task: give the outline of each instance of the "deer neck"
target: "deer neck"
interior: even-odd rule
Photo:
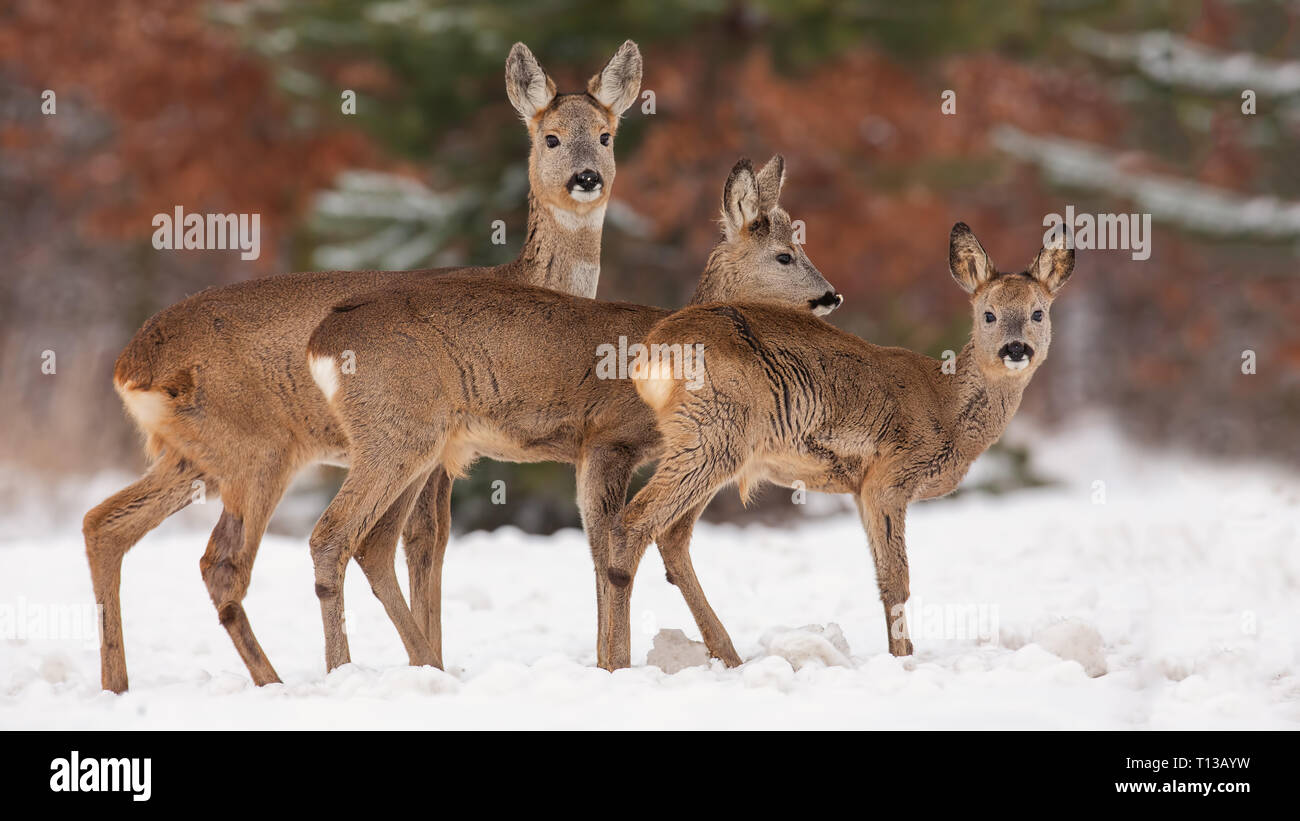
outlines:
[[[964,458],[972,460],[983,452],[1000,437],[1018,408],[1027,379],[1003,378],[991,378],[982,371],[975,359],[973,342],[968,342],[956,357],[956,374],[939,373],[940,392],[952,414],[949,420],[957,448]]]
[[[526,237],[517,262],[517,279],[530,284],[583,297],[595,298],[600,272],[600,250],[605,208],[603,204],[585,213],[579,213],[541,202],[529,191],[529,214]]]
[[[728,264],[723,253],[725,246],[720,244],[714,248],[709,257],[704,271],[701,275],[693,295],[687,305],[717,302],[735,301],[738,296],[731,284],[735,278],[734,266]]]

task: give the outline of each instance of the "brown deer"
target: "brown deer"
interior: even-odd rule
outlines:
[[[948,494],[960,483],[972,461],[998,439],[1018,407],[1023,390],[1047,355],[1051,333],[1049,310],[1056,293],[1073,271],[1074,250],[1044,248],[1024,273],[999,274],[966,224],[958,223],[951,232],[949,263],[953,277],[971,296],[974,324],[971,340],[949,365],[905,349],[875,346],[801,312],[770,305],[695,306],[682,310],[656,326],[646,338],[650,344],[703,344],[706,377],[698,390],[689,390],[670,374],[652,374],[636,382],[639,394],[657,413],[663,456],[651,480],[627,505],[612,531],[610,580],[614,584],[610,652],[616,668],[630,664],[630,598],[632,578],[648,542],[657,541],[671,582],[679,587],[712,654],[732,667],[741,662],[690,568],[688,537],[693,521],[721,486],[737,480],[743,498],[756,483],[765,481],[854,496],[868,537],[886,619],[889,650],[896,657],[913,653],[903,610],[910,593],[903,521],[909,502]]]
[[[597,663],[607,667],[607,608],[608,526],[625,502],[633,470],[657,456],[659,440],[653,415],[612,362],[614,351],[639,340],[670,311],[623,303],[595,301],[513,283],[460,281],[430,286],[402,283],[340,304],[316,329],[306,349],[313,373],[350,443],[348,478],[312,533],[311,546],[325,631],[327,667],[331,670],[348,659],[343,622],[343,576],[348,560],[381,513],[421,484],[432,469],[458,477],[479,456],[516,462],[561,461],[576,465],[579,503],[596,571],[598,624]],[[727,181],[722,203],[725,238],[713,249],[692,301],[766,300],[809,315],[830,311],[842,301],[794,241],[790,217],[778,204],[785,162],[777,155],[756,176],[748,160],[738,162]],[[338,366],[347,351],[355,358],[355,373],[343,374]],[[681,360],[658,363],[684,369]]]
[[[312,380],[302,354],[311,332],[335,303],[388,283],[421,283],[433,289],[447,273],[546,287],[588,297],[596,293],[603,219],[615,173],[613,142],[620,116],[638,97],[642,61],[636,44],[627,40],[581,93],[561,95],[526,46],[517,42],[506,60],[506,91],[529,132],[529,216],[526,236],[518,258],[502,266],[393,272],[325,272],[282,275],[203,291],[157,314],[142,327],[117,360],[113,381],[129,412],[146,436],[153,463],[145,475],[86,514],[83,527],[96,599],[102,609],[102,685],[120,693],[128,684],[120,616],[120,575],[123,556],[146,533],[189,503],[199,482],[221,497],[223,510],[199,565],[219,617],[257,685],[279,680],[253,634],[242,605],[259,542],[272,511],[295,473],[311,463],[340,460],[348,443]],[[425,579],[444,546],[451,480],[438,471],[385,514],[369,541],[395,541],[404,528],[415,597],[427,592]],[[440,648],[426,641],[402,596],[391,563],[371,563],[363,546],[356,553],[377,595],[397,627],[413,664],[440,664]]]

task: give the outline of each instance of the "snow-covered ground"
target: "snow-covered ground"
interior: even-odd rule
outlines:
[[[976,494],[912,506],[907,522],[916,656],[902,661],[887,655],[884,625],[865,537],[852,514],[813,519],[794,529],[700,525],[692,553],[701,582],[746,662],[743,667],[689,666],[672,675],[646,663],[658,635],[652,659],[669,668],[696,660],[698,632],[652,547],[642,565],[634,595],[633,668],[611,675],[594,667],[595,593],[585,540],[576,530],[539,538],[508,529],[453,538],[445,566],[444,636],[448,671],[407,667],[398,637],[354,565],[346,589],[353,664],[325,676],[321,630],[306,539],[266,538],[246,603],[252,625],[285,684],[255,688],[215,616],[197,567],[218,507],[213,503],[159,529],[129,553],[124,566],[124,629],[132,689],[123,697],[101,692],[95,636],[39,637],[40,620],[93,601],[76,515],[47,525],[31,512],[9,518],[0,535],[0,728],[1300,728],[1300,476],[1257,467],[1222,467],[1142,450],[1096,428],[1035,445],[1034,466],[1062,484],[998,497]]]

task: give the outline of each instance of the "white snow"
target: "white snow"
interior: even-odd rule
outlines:
[[[852,667],[849,648],[840,626],[833,623],[826,626],[811,625],[795,630],[780,628],[768,631],[759,641],[765,654],[782,658],[795,670],[800,670],[809,665]]]
[[[1047,650],[1062,659],[1077,661],[1088,675],[1094,677],[1104,675],[1107,671],[1103,650],[1103,641],[1099,632],[1088,624],[1076,621],[1068,620],[1038,630],[1033,637],[1033,643]]]
[[[88,573],[75,514],[57,520],[32,509],[5,519],[0,530],[0,729],[48,728],[1300,728],[1300,530],[1300,476],[1257,466],[1224,467],[1139,448],[1097,427],[1043,442],[1018,420],[1012,431],[1035,445],[1034,465],[1062,484],[998,497],[976,494],[912,506],[907,519],[915,657],[891,658],[865,535],[851,513],[811,519],[793,529],[700,524],[692,548],[697,574],[746,664],[734,671],[700,657],[695,623],[651,548],[637,577],[633,606],[633,669],[612,674],[596,669],[594,585],[585,539],[575,530],[541,538],[510,529],[453,538],[445,566],[444,647],[448,671],[408,667],[397,635],[354,564],[346,590],[353,664],[325,676],[321,628],[306,537],[265,539],[246,604],[254,630],[285,683],[256,689],[217,620],[197,566],[219,506],[211,502],[152,533],[128,555],[124,568],[124,629],[132,689],[123,697],[101,692]],[[115,489],[106,479],[93,485],[99,498]]]

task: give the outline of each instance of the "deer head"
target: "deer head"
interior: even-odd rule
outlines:
[[[1050,308],[1057,292],[1071,274],[1074,266],[1074,250],[1063,246],[1042,248],[1026,271],[1013,274],[999,273],[966,223],[956,223],[950,235],[950,270],[957,283],[971,295],[974,325],[972,336],[975,361],[986,377],[997,379],[1010,378],[1026,381],[1046,357],[1051,339]]]
[[[741,159],[732,169],[723,191],[722,212],[723,240],[712,251],[706,271],[697,288],[693,302],[722,301],[768,301],[806,305],[819,316],[832,311],[844,301],[795,241],[791,217],[778,203],[784,180],[784,158],[776,154],[756,175],[749,159]]]
[[[532,194],[547,207],[582,215],[604,212],[615,173],[613,146],[620,115],[637,99],[643,66],[637,45],[629,40],[620,47],[603,70],[590,79],[586,93],[556,94],[556,86],[524,43],[515,43],[507,59],[505,79],[509,99],[527,125],[531,141],[529,178]]]

